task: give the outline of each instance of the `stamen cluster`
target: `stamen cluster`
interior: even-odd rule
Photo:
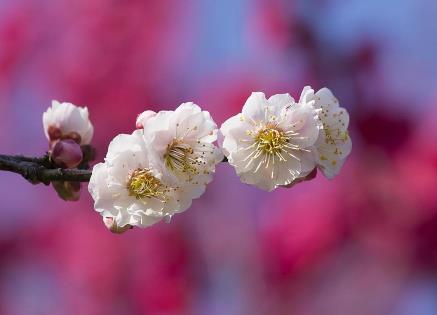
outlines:
[[[182,173],[189,173],[194,174],[199,173],[195,166],[199,164],[196,158],[192,156],[194,152],[192,148],[187,144],[178,139],[174,139],[167,147],[166,153],[164,154],[165,166],[172,171]]]
[[[155,198],[159,200],[164,202],[166,198],[165,196],[166,188],[160,181],[158,178],[154,177],[149,169],[135,169],[130,175],[128,179],[127,186],[128,191],[130,196],[133,196],[137,199],[151,198]]]
[[[257,152],[256,157],[262,154],[271,155],[275,155],[281,160],[285,160],[281,153],[287,152],[283,149],[287,146],[287,144],[290,138],[283,131],[276,127],[272,126],[273,127],[267,127],[259,131],[255,139],[257,146]]]

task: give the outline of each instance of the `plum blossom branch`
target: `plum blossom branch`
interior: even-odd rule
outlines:
[[[79,169],[66,169],[54,167],[48,155],[41,157],[30,157],[19,155],[0,155],[0,171],[8,171],[22,175],[25,179],[34,184],[43,183],[47,185],[51,182],[56,181],[87,182],[89,182],[92,172],[91,170]],[[221,162],[227,162],[226,156]]]
[[[57,181],[88,182],[91,176],[92,172],[88,170],[80,169],[63,169],[54,167],[50,160],[48,155],[39,158],[37,157],[29,157],[18,155],[14,156],[6,155],[0,155],[0,170],[13,172],[22,175],[27,180],[34,184],[41,183],[48,185],[50,182]]]
[[[289,188],[299,183],[314,179],[319,169],[329,180],[337,175],[352,148],[352,143],[348,133],[349,115],[329,89],[324,88],[316,92],[307,85],[297,103],[289,94],[276,94],[267,99],[264,93],[256,92],[249,96],[240,113],[226,120],[219,129],[209,113],[192,102],[183,103],[173,111],[161,111],[157,113],[147,109],[136,118],[136,130],[129,134],[118,134],[109,145],[104,162],[95,164],[91,172],[89,162],[95,160],[95,150],[91,143],[94,130],[87,108],[54,101],[43,115],[44,132],[49,142],[49,151],[42,157],[29,157],[17,155],[0,155],[0,170],[17,173],[33,184],[51,184],[61,199],[68,201],[76,201],[80,199],[81,182],[89,182],[88,190],[94,201],[94,209],[100,213],[107,228],[114,233],[121,233],[135,226],[144,228],[163,220],[168,221],[174,215],[188,209],[193,201],[201,196],[212,179],[218,163],[227,162],[233,167],[242,182],[269,191],[282,187]]]

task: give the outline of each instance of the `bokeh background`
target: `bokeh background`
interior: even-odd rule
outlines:
[[[330,87],[350,113],[354,149],[341,174],[331,182],[321,176],[290,189],[279,189],[269,194],[240,183],[230,166],[222,163],[205,195],[183,214],[145,230],[135,229],[119,236],[108,233],[94,207],[84,184],[80,202],[61,201],[52,188],[41,185],[33,186],[15,174],[0,173],[0,315],[45,314],[282,315],[437,315],[437,20],[437,2],[430,0],[183,0],[0,0],[0,153],[41,156],[48,147],[42,128],[42,114],[53,99],[88,106],[95,129],[94,143],[98,151],[97,162],[104,157],[108,143],[116,134],[132,132],[137,114],[146,109],[173,109],[184,101],[194,101],[211,112],[218,124],[238,112],[251,91],[263,91],[269,94],[290,92],[296,99],[304,86]]]

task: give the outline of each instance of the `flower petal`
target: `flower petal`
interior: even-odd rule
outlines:
[[[268,101],[267,101],[264,93],[260,92],[253,92],[244,105],[242,111],[244,118],[250,121],[261,121],[265,120],[265,113],[268,108]]]

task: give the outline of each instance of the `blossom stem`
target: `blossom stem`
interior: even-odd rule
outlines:
[[[92,172],[90,170],[76,169],[70,169],[54,168],[49,159],[48,155],[40,158],[34,157],[0,155],[0,170],[13,172],[22,175],[25,179],[34,184],[41,183],[48,184],[53,181],[64,181],[85,182],[89,181]]]
[[[92,172],[91,170],[77,169],[63,169],[54,167],[50,160],[48,155],[41,157],[29,157],[18,155],[0,155],[0,171],[7,171],[16,173],[22,175],[25,179],[34,184],[43,183],[47,185],[54,181],[88,182],[91,176]],[[226,156],[222,162],[227,162]]]

